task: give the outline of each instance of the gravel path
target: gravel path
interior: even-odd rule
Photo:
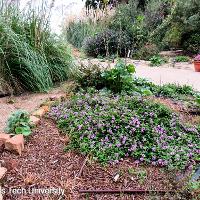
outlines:
[[[179,64],[173,68],[166,65],[162,67],[150,67],[146,64],[142,63],[138,63],[136,69],[136,75],[139,77],[147,78],[156,84],[177,83],[175,84],[184,85],[188,85],[192,86],[195,90],[200,91],[200,73],[194,71],[193,66],[193,64],[184,63],[180,64]]]
[[[63,92],[59,89],[54,89],[48,93],[39,93],[29,94],[29,93],[21,95],[22,96],[15,96],[11,98],[9,97],[0,98],[0,133],[3,132],[6,125],[6,122],[8,118],[11,113],[18,109],[27,110],[25,111],[31,112],[33,111],[42,104],[45,100],[51,96],[59,96],[63,95]],[[9,103],[10,100],[14,102],[10,103],[12,102]]]

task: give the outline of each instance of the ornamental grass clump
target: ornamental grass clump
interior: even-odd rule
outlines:
[[[70,135],[70,143],[66,149],[77,149],[84,154],[88,154],[92,155],[94,159],[104,163],[117,163],[126,157],[132,157],[136,163],[143,163],[158,166],[166,166],[169,168],[183,168],[195,165],[200,159],[200,134],[196,128],[187,126],[181,123],[177,115],[163,105],[142,98],[125,95],[114,95],[103,91],[97,92],[93,91],[92,93],[78,93],[71,101],[63,103],[57,106],[52,107],[49,116],[57,122],[59,128]]]
[[[16,93],[23,92],[24,90],[33,91],[40,91],[38,92],[46,91],[52,87],[54,83],[66,80],[68,77],[71,65],[71,57],[67,46],[63,43],[51,33],[49,22],[49,16],[50,14],[46,7],[44,6],[36,11],[30,4],[25,10],[21,11],[19,7],[13,2],[8,3],[6,0],[0,0],[0,74],[4,83]]]

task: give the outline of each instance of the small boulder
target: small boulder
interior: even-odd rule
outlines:
[[[17,135],[11,138],[5,142],[5,149],[7,149],[7,150],[16,152],[20,155],[21,155],[23,150],[24,150],[24,136],[22,134],[18,134],[20,135]]]
[[[5,177],[7,170],[6,168],[2,167],[0,167],[0,181]]]
[[[45,105],[45,106],[40,107],[43,109],[44,109],[45,113],[49,111],[49,106]]]
[[[31,125],[36,126],[40,123],[40,118],[34,116],[30,116],[30,121]]]
[[[32,113],[33,116],[40,117],[40,118],[44,116],[46,112],[43,108],[41,108],[37,110]]]
[[[3,133],[1,134],[0,135],[0,144],[3,143],[3,145],[6,141],[6,140],[10,139],[10,135],[8,134]]]

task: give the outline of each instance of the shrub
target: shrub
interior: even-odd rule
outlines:
[[[190,60],[191,59],[187,56],[176,56],[175,58],[175,62],[189,62]]]
[[[63,44],[51,34],[48,19],[44,18],[48,14],[44,10],[36,12],[31,7],[26,11],[20,12],[18,8],[13,5],[7,7],[1,5],[0,22],[0,56],[1,70],[3,78],[10,87],[16,92],[21,92],[22,90],[37,91],[47,91],[56,82],[66,80],[68,76],[71,63],[71,58],[67,46]],[[2,5],[6,2],[2,0]]]
[[[105,83],[103,82],[101,74],[102,74],[102,70],[103,71],[101,66],[97,65],[90,64],[86,66],[82,64],[81,64],[78,70],[78,72],[75,78],[80,86],[83,88],[92,87],[94,87],[99,90],[105,87]]]
[[[105,30],[105,31],[98,34],[93,37],[86,38],[84,42],[83,48],[88,56],[94,56],[92,57],[103,56],[109,56],[117,54],[120,56],[124,57],[127,56],[129,50],[130,42],[129,38],[128,37],[125,33],[121,32],[117,32],[112,30]]]
[[[87,37],[91,37],[100,32],[104,29],[101,23],[97,23],[90,21],[71,21],[67,26],[64,32],[66,35],[68,42],[75,46],[76,48],[80,48],[83,46],[83,42]]]
[[[114,30],[117,31],[121,31],[127,34],[130,44],[128,47],[131,52],[130,56],[137,54],[137,52],[148,40],[148,31],[146,26],[145,25],[145,16],[141,9],[139,7],[139,1],[137,0],[130,0],[128,4],[122,4],[117,7],[115,14],[111,20],[109,26],[109,28]]]
[[[188,39],[184,41],[183,46],[186,51],[193,54],[200,53],[200,33],[194,33],[196,34],[192,34]]]
[[[116,163],[126,157],[133,157],[137,163],[145,163],[162,166],[182,168],[192,165],[199,161],[199,133],[195,127],[188,127],[181,123],[176,115],[163,105],[146,100],[126,95],[114,95],[105,93],[100,91],[92,93],[80,93],[75,96],[71,102],[63,103],[55,107],[53,107],[49,115],[57,121],[59,128],[69,134],[70,138],[70,143],[67,149],[76,149],[85,154],[89,154],[103,163],[112,162]]]
[[[166,61],[166,60],[159,56],[156,55],[152,57],[148,60],[152,63],[149,64],[152,66],[157,66],[157,67],[167,62]]]
[[[104,82],[106,87],[112,91],[116,93],[120,93],[123,91],[128,91],[132,90],[133,86],[132,84],[133,80],[133,73],[135,73],[135,66],[130,64],[128,65],[126,65],[123,61],[119,61],[113,69],[107,70],[102,73],[103,82]]]
[[[32,133],[31,132],[30,117],[28,112],[21,110],[17,110],[10,116],[7,122],[6,132],[14,134],[23,134],[24,136],[28,136]]]
[[[147,44],[143,46],[143,47],[139,49],[135,56],[137,59],[148,60],[153,56],[158,54],[159,53],[159,49],[158,49],[157,45],[149,43],[147,43]]]

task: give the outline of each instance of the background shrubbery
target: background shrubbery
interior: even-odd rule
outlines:
[[[101,30],[90,32],[91,27],[87,27],[87,22],[81,23],[80,33],[76,33],[76,37],[81,38],[81,42],[85,40],[84,50],[88,55],[96,57],[99,55],[106,56],[118,53],[119,56],[131,56],[136,58],[149,59],[152,55],[156,55],[158,50],[183,49],[188,53],[197,54],[200,50],[199,44],[200,30],[200,5],[198,0],[155,0],[143,1],[143,2],[135,0],[129,0],[129,4],[119,4],[115,9],[114,15],[110,16],[106,16],[106,20],[101,21],[102,32]],[[72,30],[74,26],[79,26],[81,22],[75,22],[71,25],[69,25],[68,30]],[[68,39],[69,41],[73,40],[73,36],[70,35],[71,31],[67,31]],[[108,34],[108,29],[111,36],[110,40],[107,40],[106,34]],[[154,51],[145,52],[149,50],[145,47],[150,47]],[[121,55],[118,51],[119,46],[121,46]],[[87,31],[82,32],[83,27],[86,27]],[[116,36],[120,36],[121,40],[115,39]],[[77,47],[81,47],[83,45],[74,45]],[[106,50],[109,49],[109,54]]]

